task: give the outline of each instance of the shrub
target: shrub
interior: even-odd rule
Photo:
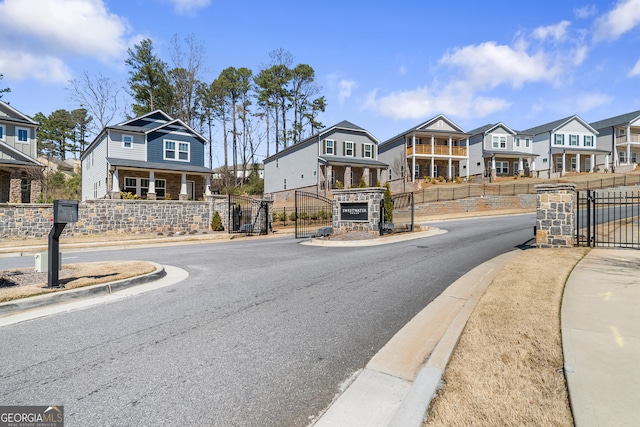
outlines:
[[[337,179],[335,185],[336,189],[344,189],[344,186],[342,182],[338,180]]]
[[[135,200],[139,198],[137,194],[133,194],[130,192],[121,192],[121,198],[124,199]]]
[[[361,177],[359,185],[359,188],[365,188],[367,187],[364,177]]]
[[[393,201],[389,183],[386,183],[385,186],[386,188],[383,197],[384,203],[383,201],[384,207],[384,222],[393,222]]]
[[[216,211],[215,211],[212,218],[211,223],[211,229],[214,231],[224,231],[224,228],[222,224],[222,220],[220,214]]]
[[[295,222],[297,219],[296,213],[295,211],[290,214],[289,215],[289,220],[293,222]]]
[[[463,182],[463,178],[459,176],[455,178],[455,182],[459,184],[461,184]]]
[[[444,177],[440,175],[441,176],[437,176],[439,177],[437,178],[439,182],[445,182],[445,178]]]

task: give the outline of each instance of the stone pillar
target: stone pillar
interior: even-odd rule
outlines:
[[[518,175],[523,175],[524,173],[524,161],[522,157],[520,157],[518,163]]]
[[[344,183],[344,188],[351,188],[351,166],[346,166],[345,169],[344,177],[343,178],[344,180],[343,185]]]
[[[340,190],[334,190],[333,195],[333,208],[332,224],[335,234],[341,234],[355,232],[359,232],[377,236],[380,234],[380,204],[384,196],[385,188],[375,187],[367,188],[356,188]]]
[[[112,177],[112,183],[111,198],[114,199],[120,199],[121,197],[121,192],[120,188],[119,183],[118,169],[117,168],[113,170]]]
[[[15,170],[11,172],[10,183],[9,199],[9,203],[21,203],[22,199],[21,182],[22,171]]]
[[[209,175],[208,174],[205,178],[205,196],[209,196],[212,195],[210,185],[211,187],[211,176]]]
[[[31,182],[30,201],[30,203],[37,203],[42,191],[42,184],[41,180],[37,179],[33,179]]]
[[[492,156],[491,160],[490,177],[490,182],[495,182],[497,177],[496,167],[496,163],[495,156]]]
[[[370,181],[370,171],[369,167],[364,167],[363,175],[366,186],[368,187],[372,185]]]
[[[536,246],[543,248],[573,247],[575,240],[575,227],[574,208],[576,201],[576,185],[572,183],[565,184],[544,184],[536,186],[537,198],[536,239]]]

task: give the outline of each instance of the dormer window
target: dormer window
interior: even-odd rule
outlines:
[[[122,138],[123,144],[123,148],[132,148],[133,141],[133,137],[129,135],[123,135],[123,140]]]

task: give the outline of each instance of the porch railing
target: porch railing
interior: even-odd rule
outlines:
[[[617,136],[616,139],[616,144],[622,144],[627,142],[638,143],[640,142],[640,134],[635,134],[633,133],[629,135],[625,135]]]
[[[445,145],[433,145],[433,153],[431,149],[431,145],[416,145],[415,147],[411,146],[407,148],[407,157],[413,154],[422,155],[442,155],[449,156],[449,146]],[[467,147],[451,146],[451,156],[467,156]]]

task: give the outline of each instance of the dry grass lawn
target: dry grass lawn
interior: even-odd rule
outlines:
[[[33,268],[0,271],[0,302],[8,301],[47,293],[60,291],[121,280],[153,272],[156,268],[152,263],[141,261],[112,261],[106,262],[68,264],[63,265],[63,269],[59,272],[59,282],[64,285],[64,289],[47,289],[48,273],[36,273]]]
[[[588,252],[586,248],[564,249],[529,249],[508,264],[487,290],[472,313],[443,377],[444,386],[430,406],[428,420],[424,425],[429,427],[442,426],[574,426],[563,371],[563,359],[560,328],[560,304],[565,283],[573,267]]]

